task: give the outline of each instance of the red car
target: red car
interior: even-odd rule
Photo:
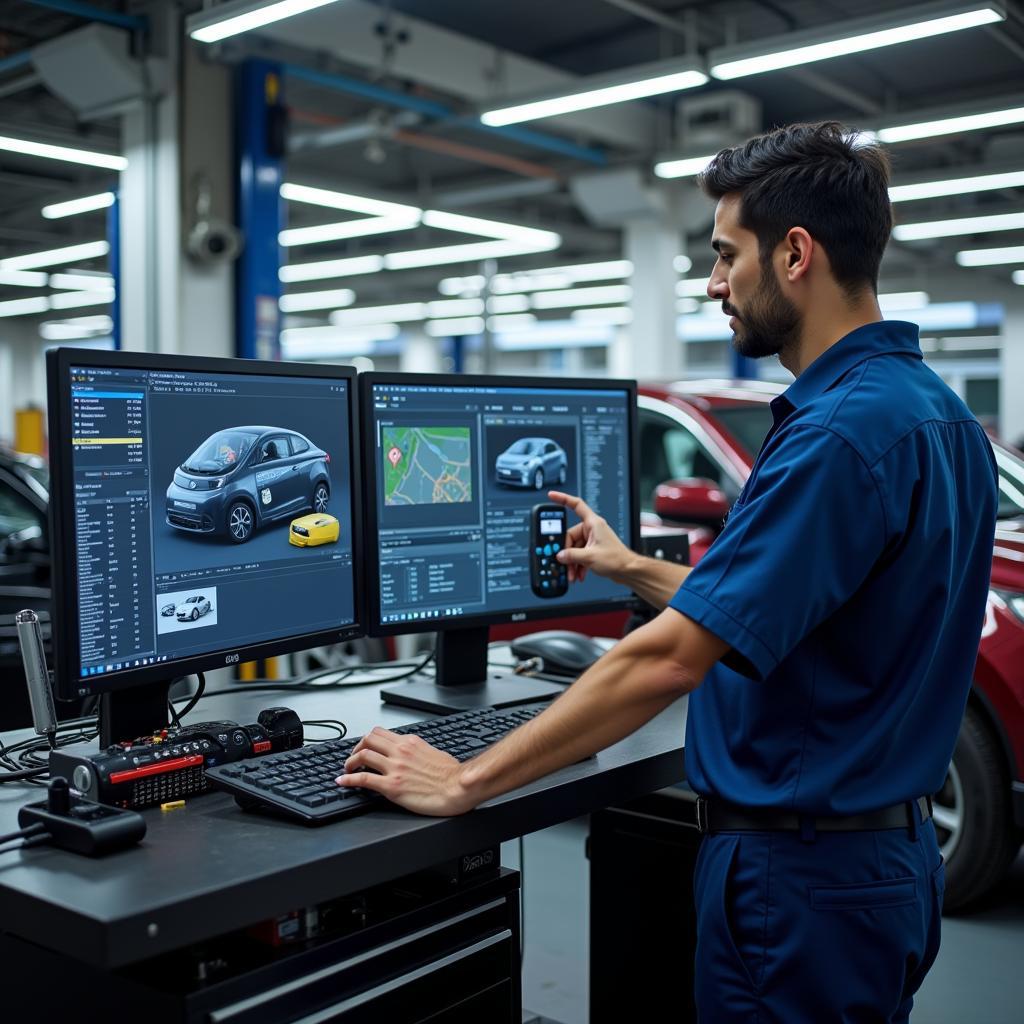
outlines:
[[[935,823],[947,865],[945,906],[954,910],[976,902],[1000,880],[1020,847],[1024,826],[1024,458],[1020,453],[992,440],[999,472],[1000,502],[989,599],[970,698],[953,759],[942,790],[935,797]],[[692,562],[696,562],[711,544],[727,511],[740,492],[772,420],[769,401],[784,388],[760,381],[704,381],[642,386],[638,400],[642,518],[644,526],[689,526]]]

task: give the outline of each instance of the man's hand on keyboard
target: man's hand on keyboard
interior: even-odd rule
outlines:
[[[396,734],[378,726],[361,739],[345,763],[345,773],[336,782],[342,786],[368,789],[415,813],[433,816],[450,816],[464,813],[473,808],[473,802],[461,783],[462,766],[456,758],[433,747],[418,736]]]

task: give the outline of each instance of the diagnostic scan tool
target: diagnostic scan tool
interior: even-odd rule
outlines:
[[[564,596],[568,590],[568,576],[567,567],[558,562],[555,556],[565,546],[567,514],[563,507],[555,504],[535,505],[532,512],[531,551],[531,586],[534,593],[542,598],[554,598]]]

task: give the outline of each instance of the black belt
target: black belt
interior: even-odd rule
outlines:
[[[879,830],[916,827],[912,808],[916,802],[922,823],[932,816],[931,797],[922,797],[879,810],[851,816],[807,816],[770,808],[747,808],[717,799],[708,800],[699,796],[696,807],[696,824],[701,833],[728,831],[802,831],[809,829],[822,832]]]

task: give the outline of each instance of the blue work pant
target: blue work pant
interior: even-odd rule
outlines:
[[[859,832],[821,832],[802,835],[794,832],[720,832],[704,837],[694,875],[698,926],[695,989],[700,1024],[832,1024],[884,1024],[908,1021],[914,996],[939,951],[944,872],[931,820],[914,828]]]

